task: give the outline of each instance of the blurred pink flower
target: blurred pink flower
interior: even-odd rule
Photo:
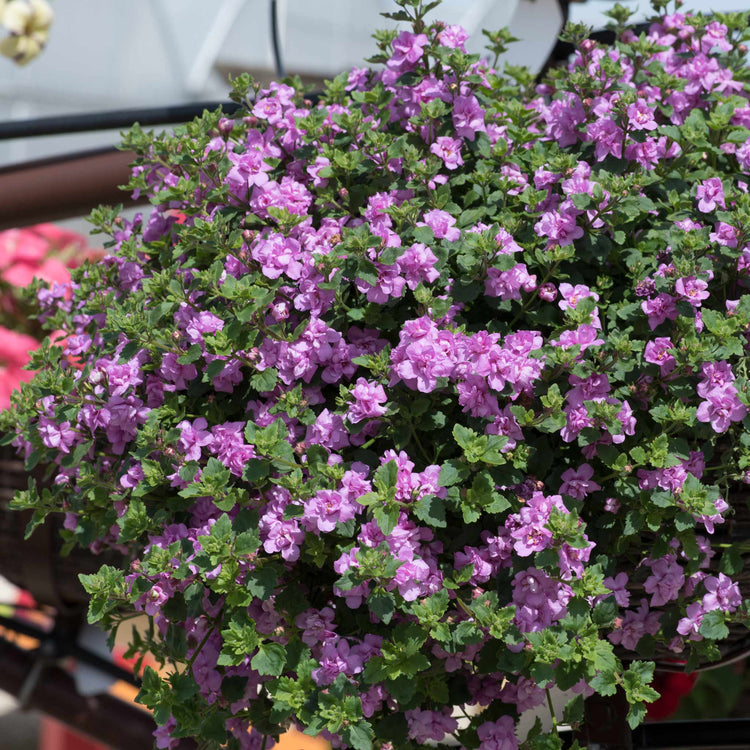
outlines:
[[[39,342],[31,336],[4,328],[0,326],[0,409],[8,408],[10,404],[10,393],[17,388],[20,383],[29,381],[33,376],[33,372],[22,369],[29,361],[29,352],[36,349],[40,346]]]

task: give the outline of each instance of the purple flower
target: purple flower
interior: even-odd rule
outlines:
[[[404,714],[408,724],[408,736],[419,744],[423,744],[430,741],[437,742],[442,742],[448,734],[455,732],[458,728],[458,721],[451,716],[449,708],[445,708],[441,711],[436,711],[417,709],[407,710]]]
[[[265,185],[269,180],[267,173],[273,168],[263,160],[265,155],[260,149],[251,148],[240,154],[229,151],[226,155],[232,165],[225,179],[231,193],[241,200],[246,200],[250,189],[255,185]]]
[[[339,639],[336,643],[328,642],[323,645],[321,655],[318,660],[320,666],[312,671],[312,678],[316,684],[325,686],[333,683],[336,677],[340,674],[355,675],[363,670],[363,661],[350,646],[347,640]]]
[[[643,130],[650,131],[655,130],[658,126],[654,119],[654,110],[650,108],[644,99],[639,99],[634,103],[629,105],[626,109],[626,113],[628,117],[628,125],[630,130]]]
[[[413,69],[421,57],[428,42],[426,34],[416,34],[406,31],[402,31],[393,42],[393,53],[386,64],[388,68],[399,73],[406,72]]]
[[[646,599],[641,599],[640,606],[637,611],[627,610],[623,616],[621,626],[608,635],[608,639],[615,645],[621,644],[625,649],[635,650],[640,639],[646,635],[654,635],[659,632],[660,626],[658,613],[650,611]]]
[[[208,333],[212,334],[222,330],[224,326],[224,321],[220,318],[212,313],[205,311],[201,311],[197,316],[193,317],[187,325],[185,332],[190,343],[194,344],[203,342],[203,335]]]
[[[472,575],[470,581],[473,586],[488,581],[493,573],[493,566],[486,557],[486,553],[474,547],[465,546],[463,551],[456,552],[454,558],[454,568],[459,571],[468,565],[473,565]]]
[[[528,273],[527,265],[518,262],[512,269],[501,271],[493,266],[488,269],[488,277],[485,282],[485,295],[493,297],[499,297],[503,300],[515,299],[521,301],[521,291],[530,292],[536,288],[536,276]]]
[[[192,363],[183,365],[178,364],[177,360],[180,355],[174,352],[168,352],[163,355],[162,361],[157,371],[160,376],[169,383],[173,384],[171,388],[166,385],[165,389],[178,391],[187,389],[189,382],[197,377],[198,372],[196,366]]]
[[[282,103],[278,97],[263,97],[256,101],[252,111],[254,116],[260,119],[268,121],[271,125],[279,123],[282,119],[283,113],[283,107]]]
[[[137,434],[138,425],[145,423],[150,408],[144,406],[141,400],[132,395],[125,398],[114,396],[102,410],[103,414],[103,419],[106,423],[106,436],[112,445],[112,449],[115,454],[120,455],[124,452],[127,443],[135,438]]]
[[[626,588],[628,581],[628,575],[624,572],[620,572],[614,577],[608,577],[603,580],[603,584],[613,592],[616,603],[623,608],[629,606],[630,594]]]
[[[442,46],[452,49],[459,49],[465,52],[464,43],[469,37],[468,33],[459,25],[449,25],[442,29],[438,35],[437,39]]]
[[[562,473],[562,478],[563,482],[560,488],[560,493],[569,495],[578,500],[582,500],[590,493],[601,489],[601,486],[592,480],[594,470],[588,463],[584,463],[577,470],[569,469]]]
[[[688,301],[692,306],[697,308],[701,307],[702,301],[706,299],[710,296],[707,290],[708,286],[706,281],[692,277],[687,278],[680,278],[675,283],[675,290],[678,296]]]
[[[375,382],[369,382],[364,378],[358,378],[356,384],[350,393],[356,402],[349,407],[347,417],[352,424],[371,418],[382,416],[387,410],[386,404],[387,398],[383,386]]]
[[[717,206],[723,209],[726,209],[723,185],[721,179],[717,177],[713,177],[705,180],[697,187],[696,198],[698,201],[698,209],[702,212],[707,213],[715,210]]]
[[[703,610],[706,612],[717,609],[730,613],[735,611],[742,603],[742,598],[739,586],[723,573],[719,573],[718,577],[712,576],[707,577],[703,582],[707,592],[704,596],[701,603]]]
[[[557,142],[560,147],[566,147],[575,144],[579,139],[578,126],[586,120],[586,113],[578,96],[567,91],[561,98],[553,100],[547,107],[541,108],[541,113],[547,125],[547,137]]]
[[[170,584],[165,580],[158,584],[154,585],[150,590],[143,594],[136,603],[137,608],[142,608],[146,615],[153,617],[159,614],[163,605],[169,600],[170,596],[174,593]]]
[[[498,253],[505,255],[509,255],[524,251],[522,247],[516,243],[512,235],[504,229],[500,228],[494,239],[498,247]]]
[[[588,347],[601,345],[605,343],[604,339],[598,337],[597,329],[593,325],[583,324],[573,330],[563,331],[558,340],[550,340],[550,344],[566,350],[574,346],[579,346],[583,355]]]
[[[669,353],[675,347],[669,337],[657,337],[646,344],[644,355],[644,360],[649,363],[658,364],[660,369],[660,375],[664,377],[670,374],[675,368],[676,361],[673,355]]]
[[[464,163],[461,154],[461,149],[462,141],[459,139],[442,136],[437,138],[430,148],[430,152],[442,159],[446,168],[450,170],[454,170]]]
[[[436,331],[432,334],[409,342],[409,338],[402,328],[401,337],[402,341],[392,353],[391,357],[394,368],[394,373],[409,387],[424,393],[430,392],[436,388],[438,377],[449,377],[453,372],[455,364],[451,355],[452,351],[442,344],[449,344],[446,337],[442,337]]]
[[[71,447],[75,444],[77,432],[71,426],[70,421],[65,421],[59,424],[44,416],[39,418],[38,428],[38,432],[43,443],[46,447],[56,449],[65,454],[69,453]]]
[[[335,612],[331,607],[325,607],[320,610],[309,609],[298,615],[295,620],[295,625],[303,631],[301,638],[304,643],[312,648],[319,643],[329,642],[335,638],[335,622],[334,624]]]
[[[716,433],[724,433],[732,423],[742,421],[747,413],[747,408],[739,399],[736,390],[732,384],[728,384],[713,389],[705,394],[707,400],[702,402],[698,407],[696,414],[697,419],[702,422],[709,422]]]
[[[557,297],[557,290],[552,282],[548,282],[539,286],[537,291],[539,298],[547,302],[553,302]]]
[[[544,213],[534,226],[534,230],[539,237],[548,239],[550,245],[556,244],[562,246],[572,244],[574,240],[583,237],[583,228],[577,225],[576,220],[577,212],[571,204],[567,207],[568,201],[561,205],[560,210],[554,210]]]
[[[672,600],[677,598],[685,581],[685,575],[682,567],[676,561],[674,555],[667,555],[654,561],[647,560],[646,563],[651,569],[652,574],[646,580],[644,587],[645,591],[651,595],[651,607],[663,606]]]
[[[723,361],[706,362],[701,365],[701,381],[697,387],[697,391],[700,396],[704,398],[708,398],[708,393],[716,388],[721,388],[736,381],[729,362]]]
[[[207,429],[207,420],[202,417],[198,417],[192,424],[189,420],[184,420],[177,424],[177,428],[181,430],[181,435],[177,442],[177,446],[184,455],[186,461],[198,461],[201,457],[201,448],[204,446],[210,446],[213,441],[213,437]]]
[[[573,592],[567,584],[559,583],[550,578],[547,574],[534,567],[530,567],[524,571],[519,571],[514,577],[512,582],[513,592],[513,602],[516,606],[515,622],[522,632],[534,632],[542,630],[548,627],[556,620],[565,616],[567,609],[567,604]]]
[[[447,212],[439,209],[432,209],[424,214],[423,221],[417,223],[417,226],[426,226],[431,228],[436,239],[445,239],[452,242],[458,240],[461,234],[460,230],[455,227],[456,219]]]
[[[694,602],[687,606],[686,617],[679,620],[677,627],[677,632],[684,636],[689,636],[689,640],[702,640],[703,636],[699,632],[703,617],[705,612],[700,602]]]
[[[408,288],[414,291],[420,282],[431,283],[440,278],[440,273],[435,267],[438,261],[432,250],[421,243],[415,243],[404,251],[397,261],[397,268],[404,275]]]
[[[263,274],[269,279],[277,279],[283,274],[294,281],[300,279],[303,269],[303,254],[299,240],[272,232],[268,237],[257,240],[251,248],[251,255],[261,266]]]
[[[334,530],[338,523],[342,523],[353,519],[361,506],[349,500],[336,490],[319,490],[319,491],[304,503],[304,511],[303,524],[308,531],[316,531],[320,533],[328,533]]]
[[[736,248],[738,244],[737,231],[734,226],[721,222],[717,222],[714,232],[710,233],[709,237],[711,241],[715,242],[723,246],[731,248]]]
[[[641,303],[641,308],[648,317],[649,327],[653,330],[667,319],[672,320],[676,319],[678,315],[675,298],[668,294],[664,293],[659,293],[655,299],[645,300]]]
[[[398,555],[399,559],[404,560],[398,569],[393,580],[402,598],[406,601],[413,601],[429,592],[426,584],[432,572],[429,565],[422,559],[414,557],[410,549],[404,547]]]
[[[559,291],[562,298],[558,303],[560,310],[576,309],[579,300],[592,297],[597,301],[599,300],[599,295],[591,290],[588,286],[579,284],[574,286],[566,282],[559,284]]]
[[[476,132],[484,132],[486,129],[484,121],[484,117],[485,113],[475,96],[471,95],[459,95],[454,98],[452,116],[453,122],[457,136],[474,141]]]
[[[313,424],[308,426],[305,437],[306,444],[320,444],[331,450],[336,451],[349,445],[349,435],[342,416],[331,412],[326,408],[319,414],[317,419]]]
[[[486,722],[480,725],[477,731],[477,734],[480,741],[479,750],[518,750],[519,745],[515,733],[515,724],[513,718],[508,715],[504,715],[494,722]]]

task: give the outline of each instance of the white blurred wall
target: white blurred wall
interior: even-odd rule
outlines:
[[[47,47],[41,56],[22,69],[0,58],[0,121],[128,107],[144,107],[225,98],[228,87],[218,68],[273,70],[268,0],[55,0],[56,17]],[[389,0],[279,0],[280,36],[287,71],[331,76],[362,61],[376,51],[371,36],[372,30],[393,24],[378,14],[397,7]],[[537,67],[544,62],[553,44],[562,19],[555,0],[447,0],[431,15],[465,26],[473,35],[472,52],[483,49],[482,28],[496,29],[508,24],[523,41],[511,50],[510,61]],[[0,165],[111,144],[119,139],[116,131],[0,142]]]

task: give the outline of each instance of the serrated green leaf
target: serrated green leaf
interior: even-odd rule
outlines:
[[[258,653],[251,659],[251,667],[262,675],[278,676],[283,672],[286,661],[286,650],[281,644],[273,642],[261,644],[258,649]]]

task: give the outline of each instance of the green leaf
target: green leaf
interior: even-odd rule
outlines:
[[[268,600],[273,594],[278,578],[277,571],[272,567],[266,566],[248,573],[246,580],[246,586],[252,595],[262,600]]]
[[[400,511],[398,505],[394,505],[389,507],[383,506],[376,506],[373,511],[373,516],[378,524],[382,533],[386,536],[390,535],[396,527],[400,515]]]
[[[286,662],[286,650],[280,643],[270,642],[259,645],[258,653],[251,659],[251,667],[256,670],[259,674],[264,675],[278,676],[282,673]]]
[[[441,487],[448,487],[460,483],[468,477],[470,470],[466,464],[458,460],[452,459],[441,466],[438,480]]]
[[[260,538],[258,530],[252,530],[238,534],[235,541],[235,553],[238,555],[249,555],[257,551],[260,545]]]
[[[217,661],[218,665],[225,666],[241,664],[249,654],[253,653],[258,646],[259,638],[253,622],[243,614],[237,614],[225,629],[221,631],[223,642],[222,649]]]
[[[615,675],[612,673],[608,673],[600,672],[589,681],[590,686],[601,696],[613,696],[617,691],[617,681]]]
[[[398,466],[395,460],[392,460],[379,467],[375,473],[374,480],[374,485],[382,492],[386,492],[396,486],[398,475]]]
[[[413,511],[417,518],[418,518],[429,526],[437,528],[444,528],[447,526],[445,512],[445,500],[439,498],[433,495],[425,495],[416,502],[413,506]]]
[[[260,393],[273,391],[278,381],[278,371],[274,368],[270,368],[256,373],[250,379],[250,383],[253,389]]]
[[[729,634],[729,630],[725,623],[725,613],[719,610],[712,610],[703,615],[699,631],[701,635],[711,640],[721,640],[727,638]]]
[[[134,541],[147,531],[150,524],[150,520],[144,502],[137,498],[131,498],[125,514],[118,519],[117,523],[121,530],[119,542],[129,542]]]
[[[270,474],[270,465],[266,460],[252,458],[247,460],[243,470],[242,476],[245,481],[255,485],[261,484]]]
[[[373,731],[368,722],[364,721],[346,727],[343,733],[343,738],[346,744],[357,750],[372,750]]]
[[[395,596],[390,592],[383,592],[379,593],[374,593],[369,596],[367,602],[370,612],[386,625],[390,622],[395,611]]]
[[[202,356],[203,352],[202,347],[198,344],[193,344],[188,351],[177,359],[178,364],[188,364],[192,363],[196,361]]]
[[[472,445],[478,436],[476,432],[457,423],[453,428],[452,434],[458,445],[465,450]]]
[[[630,705],[627,716],[627,723],[632,730],[636,729],[645,720],[647,711],[645,704],[642,702],[638,702]]]

